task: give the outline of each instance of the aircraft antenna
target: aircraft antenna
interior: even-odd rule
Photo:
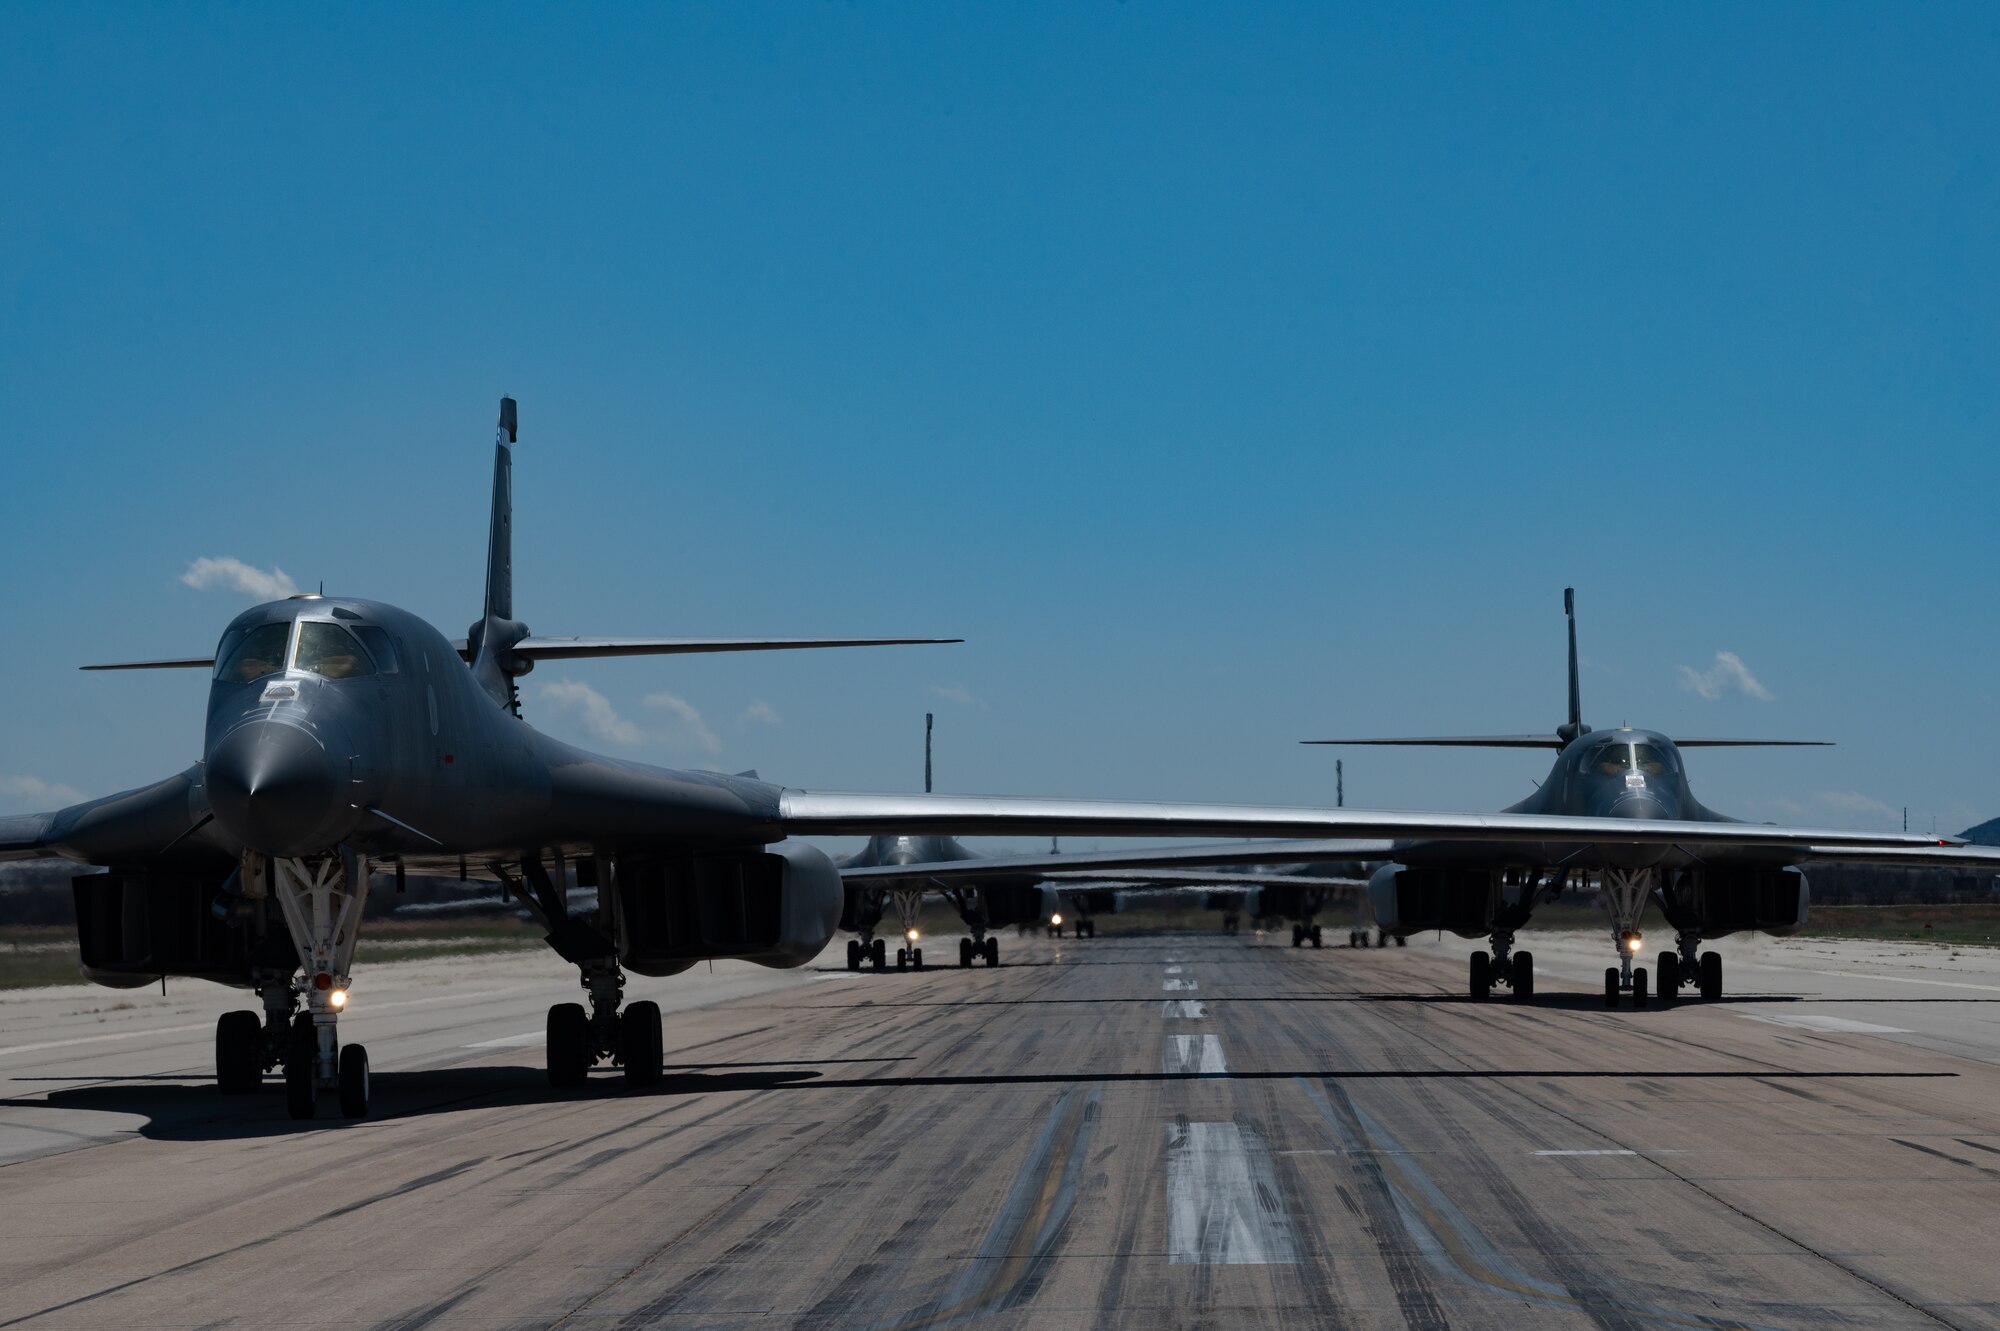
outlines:
[[[934,713],[926,712],[925,741],[924,788],[926,794],[932,793],[933,782],[932,771],[932,736],[934,721]]]

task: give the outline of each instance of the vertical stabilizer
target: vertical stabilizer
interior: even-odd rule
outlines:
[[[468,633],[474,679],[503,707],[519,716],[519,694],[514,680],[532,668],[532,663],[513,650],[528,634],[528,627],[513,618],[511,499],[511,447],[517,440],[517,405],[511,397],[503,397],[500,402],[493,475],[484,612]]]
[[[932,738],[934,719],[934,713],[926,713],[925,755],[924,768],[924,790],[927,794],[932,793],[933,784],[932,767]]]
[[[489,619],[512,619],[511,522],[511,447],[517,440],[517,404],[511,397],[500,399],[492,491],[486,586],[485,613]]]
[[[1564,588],[1564,608],[1567,621],[1568,645],[1568,714],[1566,723],[1558,729],[1557,735],[1566,743],[1589,731],[1590,727],[1582,722],[1574,597],[1574,588]]]

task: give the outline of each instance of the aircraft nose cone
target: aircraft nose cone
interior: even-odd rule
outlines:
[[[1676,802],[1662,792],[1649,789],[1629,789],[1622,792],[1600,811],[1600,816],[1636,820],[1678,820],[1679,814]],[[1664,844],[1635,844],[1615,846],[1607,849],[1607,860],[1618,867],[1633,869],[1651,867],[1664,859],[1671,848]]]
[[[210,804],[223,829],[252,849],[276,856],[295,856],[326,849],[329,841],[322,831],[336,810],[341,787],[330,756],[315,737],[297,726],[269,721],[252,721],[234,728],[215,747],[204,765]]]

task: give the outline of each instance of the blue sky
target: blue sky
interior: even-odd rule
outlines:
[[[909,788],[919,780],[922,712],[939,712],[941,789],[1326,802],[1335,753],[1294,744],[1309,735],[1533,730],[1562,720],[1560,587],[1579,587],[1588,719],[1675,731],[1837,739],[1834,751],[1697,754],[1697,790],[1739,815],[1834,825],[1961,825],[2000,812],[1994,603],[2000,195],[2000,11],[1990,6],[1240,6],[1111,4],[488,7],[10,6],[0,13],[0,387],[9,477],[0,538],[14,646],[0,661],[0,810],[150,781],[198,756],[201,677],[77,675],[83,661],[206,651],[245,596],[183,582],[192,561],[219,557],[413,608],[458,633],[477,610],[490,419],[500,392],[521,400],[516,606],[538,632],[962,634],[965,647],[546,666],[526,683],[533,723],[615,753],[830,788]],[[1538,755],[1349,752],[1351,802],[1386,807],[1498,807],[1544,772]]]

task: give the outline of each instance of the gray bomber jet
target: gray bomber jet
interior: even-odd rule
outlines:
[[[803,791],[743,776],[666,769],[589,753],[539,733],[520,718],[516,681],[542,660],[938,640],[537,637],[512,613],[511,468],[516,406],[503,398],[495,459],[484,613],[462,641],[389,604],[313,594],[257,605],[230,622],[213,654],[102,668],[212,668],[201,759],[158,783],[49,812],[0,818],[0,858],[62,857],[109,870],[75,879],[80,956],[89,979],[135,987],[168,975],[204,978],[258,992],[264,1010],[225,1013],[216,1029],[216,1076],[224,1092],[249,1092],[281,1065],[291,1115],[311,1118],[321,1090],[335,1090],[344,1115],[367,1113],[367,1053],[336,1038],[372,868],[495,880],[540,920],[552,949],[577,966],[589,1004],[554,1005],[547,1018],[547,1076],[557,1087],[579,1085],[597,1062],[617,1063],[634,1086],[660,1077],[663,1037],[656,1003],[620,1004],[626,971],[666,976],[717,957],[788,968],[809,962],[830,941],[843,909],[842,875],[827,855],[794,837],[816,836],[1391,837],[1398,843],[1512,845],[1520,864],[1607,864],[1629,873],[1725,847],[1783,862],[1830,848],[1876,851],[1886,859],[1957,844],[1924,838],[1634,817],[1632,804],[1575,815],[1450,815],[1223,805]],[[1418,868],[1401,920],[1415,928],[1419,902],[1438,899],[1455,928],[1498,891],[1489,869]],[[595,910],[570,910],[570,886],[595,890]],[[1255,862],[1256,852],[1233,848],[1208,862]],[[980,872],[1023,867],[988,859]]]
[[[1649,975],[1639,961],[1641,916],[1651,901],[1675,931],[1675,947],[1658,955],[1659,994],[1669,1000],[1691,987],[1710,1000],[1723,995],[1722,958],[1699,944],[1740,931],[1791,934],[1806,920],[1810,893],[1802,865],[1814,862],[1861,862],[1935,867],[2000,865],[2000,851],[1933,837],[1864,846],[1853,833],[1833,842],[1826,833],[1747,823],[1710,810],[1694,798],[1680,751],[1687,748],[1814,745],[1821,741],[1673,738],[1647,730],[1594,731],[1581,720],[1573,589],[1567,589],[1569,719],[1552,734],[1306,741],[1312,743],[1556,749],[1556,764],[1534,794],[1494,816],[1594,828],[1592,835],[1534,838],[1428,833],[1379,841],[1272,843],[1116,852],[1070,857],[1063,870],[1111,877],[1132,870],[1128,881],[1215,882],[1197,866],[1312,863],[1317,873],[1344,876],[1369,863],[1368,896],[1378,927],[1395,938],[1436,929],[1491,942],[1469,960],[1469,994],[1483,1000],[1498,983],[1524,1001],[1534,994],[1533,956],[1512,946],[1535,907],[1594,877],[1606,908],[1619,964],[1605,971],[1605,1002],[1612,1007],[1628,992],[1636,1006],[1649,1001]],[[1032,870],[1044,862],[1018,858],[987,862],[987,871]],[[1678,835],[1630,840],[1620,828],[1683,828]],[[1406,815],[1452,823],[1473,815]],[[876,870],[872,877],[889,882],[898,870]],[[911,866],[901,872],[926,874],[931,866]]]

